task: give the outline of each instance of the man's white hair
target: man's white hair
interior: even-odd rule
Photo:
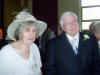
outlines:
[[[100,21],[95,21],[91,22],[90,26],[93,26],[94,27],[98,24],[100,24]]]
[[[63,21],[61,20],[65,17],[63,16],[73,15],[77,20],[78,18],[78,16],[74,13],[70,11],[67,11],[63,13],[60,18],[60,25],[63,26]]]

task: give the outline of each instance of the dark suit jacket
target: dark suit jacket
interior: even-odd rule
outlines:
[[[76,55],[73,50],[72,47],[64,33],[63,35],[62,35],[57,38],[52,40],[48,46],[48,50],[44,66],[45,75],[100,75],[100,59],[98,55],[98,50],[97,43],[95,37],[91,36],[91,35],[89,36],[90,38],[86,40],[85,41],[82,33],[80,33],[79,44],[78,50],[78,54]]]

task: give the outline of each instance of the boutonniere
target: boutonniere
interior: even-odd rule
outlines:
[[[88,40],[90,37],[86,34],[84,35],[82,36],[84,36],[84,40]]]

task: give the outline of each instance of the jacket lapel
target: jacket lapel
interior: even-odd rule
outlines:
[[[79,44],[78,51],[78,55],[76,56],[78,56],[81,63],[83,67],[84,67],[86,63],[84,62],[86,62],[87,54],[88,53],[86,49],[86,44],[85,46],[86,42],[87,41],[85,41],[82,33],[80,33]]]
[[[88,50],[85,49],[87,48],[86,45],[87,47],[86,43],[88,42],[85,41],[82,33],[80,33],[79,43],[78,50],[78,54],[76,55],[68,39],[64,33],[61,39],[62,40],[61,43],[65,52],[71,54],[71,56],[77,56],[77,61],[79,65],[80,70],[81,69],[84,68],[84,67],[86,63]]]
[[[63,49],[65,49],[67,53],[71,53],[72,55],[76,55],[72,47],[72,46],[69,41],[66,35],[64,34],[63,33],[62,39]]]

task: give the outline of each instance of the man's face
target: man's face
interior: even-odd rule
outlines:
[[[79,30],[79,26],[78,21],[73,15],[66,15],[68,16],[65,15],[62,20],[63,22],[63,24],[61,28],[67,33],[72,36],[75,36]]]
[[[89,28],[90,33],[94,35],[95,33],[95,29],[91,24]]]
[[[94,34],[97,40],[100,40],[100,32],[97,32]]]

